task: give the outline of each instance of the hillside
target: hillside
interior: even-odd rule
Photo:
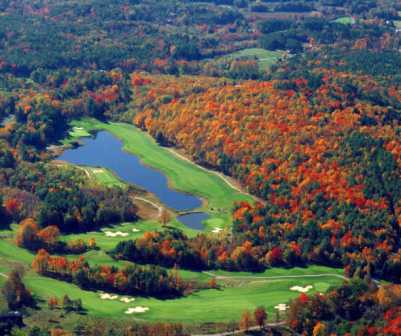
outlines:
[[[234,333],[248,335],[400,335],[401,223],[401,4],[390,0],[84,0],[2,0],[0,10],[0,334],[16,336],[149,335],[183,336]]]

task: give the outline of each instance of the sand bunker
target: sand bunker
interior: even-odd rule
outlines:
[[[113,295],[106,293],[101,293],[100,296],[101,299],[104,300],[114,300],[118,299],[118,295]]]
[[[120,236],[122,237],[126,237],[130,234],[119,231],[115,232],[109,231],[105,231],[105,235],[108,237],[116,237]]]
[[[280,311],[286,311],[289,307],[288,305],[284,304],[279,304],[274,307],[274,308]]]
[[[134,229],[133,227],[132,232],[136,233],[141,231],[140,230],[135,228]]]
[[[93,169],[93,172],[96,174],[102,173],[103,171],[103,169],[95,168],[97,169]]]
[[[127,309],[125,313],[127,314],[140,313],[144,313],[148,311],[150,309],[147,307],[137,306],[139,307],[129,308]]]
[[[298,286],[294,286],[289,289],[292,291],[297,291],[302,293],[306,293],[314,287],[310,285],[309,285],[305,287]]]
[[[126,303],[130,303],[136,300],[134,299],[136,298],[123,297],[119,300]]]
[[[83,130],[85,129],[82,127],[74,127],[73,129],[78,131]]]
[[[224,229],[220,228],[217,227],[213,229],[212,232],[215,233],[219,233]]]

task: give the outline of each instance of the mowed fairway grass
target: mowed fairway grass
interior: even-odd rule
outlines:
[[[264,49],[258,48],[247,48],[249,49],[244,49],[224,56],[218,59],[224,61],[228,61],[238,59],[255,59],[258,61],[259,69],[262,71],[269,69],[272,65],[276,63],[279,59],[285,55],[285,51],[272,51]]]
[[[324,292],[331,286],[341,284],[343,280],[338,276],[328,276],[314,277],[310,275],[329,274],[341,275],[343,271],[321,266],[313,266],[306,268],[281,269],[272,269],[262,273],[248,273],[216,272],[220,274],[231,278],[217,280],[222,289],[203,290],[183,298],[171,300],[159,300],[151,298],[136,297],[135,302],[128,304],[119,301],[101,300],[98,293],[83,290],[72,284],[40,276],[31,271],[27,272],[25,276],[26,284],[34,294],[42,300],[41,306],[46,307],[48,299],[53,296],[60,297],[67,293],[72,299],[81,299],[88,315],[113,319],[139,319],[145,321],[179,321],[185,323],[220,322],[225,322],[238,319],[245,308],[251,310],[263,304],[267,309],[272,320],[275,316],[274,306],[281,303],[286,303],[300,294],[289,289],[294,285],[303,286],[312,285],[313,289],[308,293]],[[12,260],[28,267],[31,263],[34,255],[14,245],[12,241],[2,239],[0,243],[0,269],[3,273],[10,270],[4,260]],[[180,271],[183,278],[204,281],[208,280],[211,276],[207,274],[187,271]],[[143,314],[130,315],[124,314],[128,307],[143,306],[151,308],[148,312]],[[292,276],[296,278],[268,279],[277,276]]]
[[[225,227],[231,225],[231,211],[235,202],[246,200],[252,202],[253,198],[246,194],[240,192],[233,188],[224,180],[219,176],[212,172],[208,172],[193,163],[186,161],[177,157],[165,148],[158,145],[152,137],[132,125],[121,123],[103,123],[94,119],[84,119],[73,123],[74,129],[84,130],[88,132],[99,130],[105,130],[111,132],[123,142],[125,150],[136,155],[146,164],[163,172],[169,179],[171,186],[175,189],[193,194],[205,200],[204,205],[200,210],[208,212],[210,217],[205,223],[207,229],[212,229],[216,227]],[[73,137],[75,132],[70,135]]]

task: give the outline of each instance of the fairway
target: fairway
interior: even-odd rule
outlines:
[[[105,123],[92,119],[84,119],[73,123],[74,129],[78,128],[87,132],[98,130],[106,130],[112,133],[123,142],[125,150],[136,155],[146,164],[163,172],[169,179],[171,186],[178,190],[196,195],[204,200],[202,208],[197,210],[206,211],[211,217],[205,222],[207,230],[211,230],[217,226],[220,227],[230,226],[231,222],[231,210],[236,202],[245,200],[250,202],[254,201],[252,197],[236,190],[222,178],[213,172],[209,172],[193,163],[178,157],[165,148],[161,147],[149,135],[132,125],[121,123]],[[99,173],[100,178],[111,184],[116,183],[112,177],[105,175],[105,173]],[[75,132],[70,135],[75,137]]]
[[[228,61],[238,59],[256,59],[258,62],[260,70],[262,71],[266,70],[276,63],[279,59],[285,55],[285,51],[272,51],[264,49],[258,48],[247,48],[249,49],[244,49],[224,56],[218,59],[222,61]]]
[[[138,318],[149,321],[178,321],[186,323],[219,322],[225,322],[238,319],[245,308],[251,310],[261,305],[266,307],[272,319],[275,314],[275,306],[281,303],[286,303],[300,294],[289,289],[293,286],[313,286],[311,293],[326,291],[331,286],[343,283],[342,270],[321,266],[311,266],[306,268],[295,268],[289,269],[279,268],[269,269],[261,273],[215,271],[205,272],[179,271],[182,278],[188,280],[192,279],[205,283],[213,277],[217,279],[220,289],[201,290],[186,297],[172,300],[161,300],[150,298],[136,297],[135,304],[128,304],[120,301],[102,300],[99,293],[83,290],[72,284],[41,276],[30,270],[26,273],[25,282],[35,295],[43,300],[42,307],[46,309],[46,302],[51,296],[61,297],[67,293],[72,299],[81,298],[89,316],[106,317],[113,319],[133,319]],[[26,250],[16,246],[12,238],[0,240],[0,272],[5,273],[9,272],[15,263],[19,263],[29,269],[33,259],[34,255]],[[64,239],[96,237],[97,245],[102,249],[84,254],[85,259],[91,264],[100,264],[113,265],[120,267],[130,263],[123,261],[115,261],[104,252],[113,248],[121,238],[112,239],[106,238],[103,232],[80,235],[66,236]],[[134,239],[142,234],[142,230],[148,229],[158,224],[150,222],[128,223],[118,226],[119,230],[129,231],[136,227],[141,232],[135,232],[130,238]],[[138,305],[151,308],[148,312],[143,314],[125,315],[127,308]],[[77,256],[68,256],[75,259]]]
[[[355,19],[352,17],[339,17],[341,18],[337,18],[334,22],[347,25],[355,24]]]
[[[73,299],[81,298],[84,306],[89,316],[106,317],[113,319],[133,319],[137,318],[148,321],[180,321],[186,323],[217,322],[225,322],[238,319],[245,308],[251,310],[263,304],[267,309],[272,320],[275,316],[274,306],[281,303],[286,303],[300,294],[289,289],[294,285],[302,286],[313,285],[312,293],[325,291],[331,286],[341,284],[343,280],[338,276],[309,277],[323,273],[331,273],[340,275],[343,271],[320,266],[312,266],[307,268],[281,269],[272,269],[262,273],[246,273],[216,272],[220,275],[229,276],[234,278],[217,280],[222,289],[212,289],[196,292],[187,297],[171,300],[159,300],[151,298],[136,297],[135,304],[129,304],[116,300],[101,300],[99,293],[83,290],[72,284],[40,276],[31,271],[26,273],[25,282],[35,295],[46,301],[41,304],[45,309],[47,299],[53,296],[60,297],[67,294]],[[17,247],[10,241],[0,240],[0,271],[7,273],[10,269],[4,261],[9,260],[15,260],[26,266],[30,265],[33,255],[23,249]],[[181,276],[185,279],[196,279],[204,282],[211,278],[209,274],[189,271],[180,271]],[[128,307],[140,305],[151,308],[146,314],[129,315],[124,314]],[[96,252],[97,256],[90,262],[99,262],[108,264],[107,260],[108,256],[104,255],[104,259],[100,258],[101,252]],[[286,279],[263,279],[263,277],[291,275],[298,278]],[[236,276],[244,277],[239,280]],[[86,256],[91,260],[90,254]],[[256,280],[256,276],[261,278]]]

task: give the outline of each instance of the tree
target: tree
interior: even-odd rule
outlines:
[[[247,331],[251,326],[252,320],[251,313],[247,310],[246,310],[242,313],[241,318],[239,324],[241,330],[245,330]]]
[[[62,305],[63,309],[67,312],[73,311],[74,310],[73,306],[73,302],[69,297],[67,294],[63,296]]]
[[[7,216],[7,207],[6,209],[3,205],[3,198],[1,194],[0,197],[0,221],[1,225],[4,223],[8,223]]]
[[[18,246],[21,246],[31,250],[34,250],[38,248],[39,243],[39,239],[37,235],[38,231],[38,227],[35,221],[31,218],[26,218],[28,219],[23,220],[19,225],[16,237],[16,242]]]
[[[163,208],[160,215],[160,221],[162,225],[162,226],[166,226],[171,219],[171,218],[168,212],[165,208]]]
[[[215,289],[219,286],[218,285],[215,277],[211,278],[208,282],[209,287]]]
[[[264,307],[260,306],[261,307],[257,307],[254,312],[254,317],[256,322],[260,327],[262,329],[267,319],[267,315],[266,311]]]
[[[22,280],[23,275],[22,270],[18,269],[13,269],[9,275],[1,291],[5,299],[10,310],[18,309],[24,306],[32,306],[34,302],[33,298],[29,290],[25,286]]]
[[[49,297],[48,304],[48,305],[51,310],[55,309],[58,305],[58,299],[55,297],[51,297],[50,299]]]

